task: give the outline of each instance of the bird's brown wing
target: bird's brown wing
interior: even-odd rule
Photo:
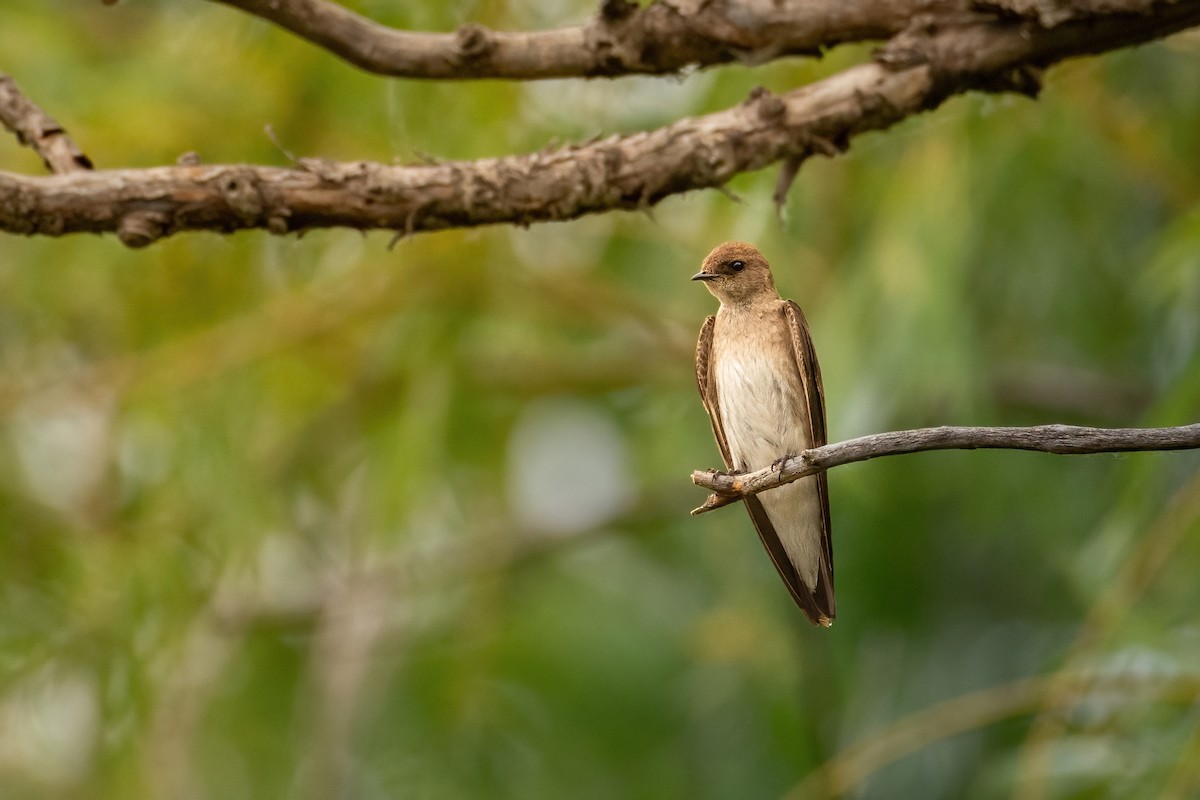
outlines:
[[[828,506],[822,472],[820,493],[824,515],[822,542],[824,557],[818,573],[818,585],[815,594],[806,587],[793,564],[766,511],[757,497],[752,495],[744,498],[744,503],[762,543],[795,602],[814,625],[829,626],[834,614],[831,552],[829,546]],[[696,380],[702,402],[709,417],[712,430],[727,469],[735,469],[723,430],[715,380],[711,372],[713,335],[716,316],[708,316],[702,327],[696,349]],[[822,405],[819,425],[824,445],[824,415]],[[820,379],[818,371],[816,383],[819,391]]]
[[[713,336],[716,319],[715,315],[705,318],[698,340],[695,359],[697,386],[705,409],[709,417],[713,434],[727,469],[733,469],[733,463],[722,427],[715,382],[710,372]]]
[[[810,446],[819,447],[827,444],[826,414],[821,373],[807,321],[801,309],[795,302],[789,300],[784,303],[784,312],[803,388],[804,399],[806,404]],[[821,547],[822,555],[813,599],[820,610],[830,621],[835,617],[836,609],[834,595],[833,558],[827,476],[824,471],[815,475],[822,514]]]

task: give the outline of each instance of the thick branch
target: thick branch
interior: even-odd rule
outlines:
[[[92,164],[66,133],[62,126],[44,112],[21,92],[12,77],[0,72],[0,122],[17,136],[19,142],[30,147],[39,154],[50,171],[59,174],[91,169]]]
[[[818,55],[822,49],[844,42],[885,39],[905,29],[916,15],[967,7],[965,0],[856,0],[660,0],[643,8],[627,0],[603,0],[599,14],[583,26],[532,32],[499,32],[476,25],[466,25],[453,33],[412,32],[383,26],[328,0],[212,0],[264,18],[369,72],[398,77],[448,79],[506,78],[532,79],[674,73],[688,67],[740,61],[756,63],[787,55]]]
[[[740,106],[708,116],[683,120],[658,130],[523,156],[405,166],[302,160],[297,168],[234,166],[179,166],[35,178],[0,172],[0,229],[30,234],[116,231],[124,243],[136,247],[181,230],[232,230],[263,227],[275,233],[334,226],[409,232],[509,222],[518,224],[574,218],[597,211],[647,208],[665,197],[692,189],[722,185],[740,172],[760,168],[785,155],[829,151],[854,132],[885,127],[921,107],[936,82],[925,65],[894,72],[878,64],[866,64],[815,85],[779,97],[760,92]]]
[[[907,454],[921,451],[955,449],[1016,449],[1061,454],[1079,454],[1192,449],[1200,448],[1200,423],[1177,427],[1113,429],[1081,427],[1055,424],[1030,427],[944,427],[899,431],[870,435],[811,449],[751,473],[733,474],[712,470],[692,472],[693,482],[714,492],[693,514],[699,514],[736,502],[746,496],[768,490],[833,467],[883,456]]]
[[[647,207],[672,194],[724,184],[735,175],[786,159],[800,162],[813,153],[832,154],[844,149],[854,135],[884,128],[971,89],[1036,91],[1039,68],[1066,58],[1136,44],[1200,23],[1200,0],[1183,0],[1166,6],[1140,0],[1146,14],[1099,12],[1048,28],[1009,9],[1000,17],[974,13],[943,18],[929,17],[887,43],[874,63],[863,64],[806,87],[776,97],[759,91],[739,107],[702,117],[682,120],[663,129],[523,156],[410,166],[304,160],[293,169],[241,166],[180,166],[31,178],[0,172],[0,230],[51,236],[74,232],[116,232],[124,243],[138,247],[179,231],[263,228],[278,234],[318,227],[385,228],[403,233],[490,224],[564,220],[602,211]]]

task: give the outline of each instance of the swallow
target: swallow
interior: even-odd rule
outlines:
[[[778,295],[768,261],[753,245],[732,241],[715,247],[692,280],[701,281],[720,302],[718,313],[705,319],[696,349],[696,382],[727,470],[743,472],[757,470],[827,442],[825,407],[821,375],[807,321],[799,305]],[[836,616],[827,478],[823,472],[743,499],[745,506],[761,540],[795,602],[813,624],[828,628]]]

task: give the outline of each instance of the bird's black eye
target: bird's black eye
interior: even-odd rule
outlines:
[[[739,272],[743,270],[745,266],[744,262],[740,260],[733,260],[729,265],[734,272]]]

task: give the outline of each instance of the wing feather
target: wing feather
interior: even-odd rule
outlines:
[[[808,433],[812,448],[827,444],[826,413],[822,377],[807,321],[800,307],[788,299],[784,304],[784,311],[807,406]],[[823,471],[815,476],[822,513],[821,548],[822,553],[814,595],[815,602],[829,620],[835,618],[836,610],[834,596],[833,557],[827,475]]]
[[[728,445],[722,427],[715,380],[711,373],[712,345],[716,319],[715,315],[710,315],[705,320],[698,339],[696,354],[696,380],[703,405],[709,417],[713,434],[727,469],[733,469],[733,464]]]

